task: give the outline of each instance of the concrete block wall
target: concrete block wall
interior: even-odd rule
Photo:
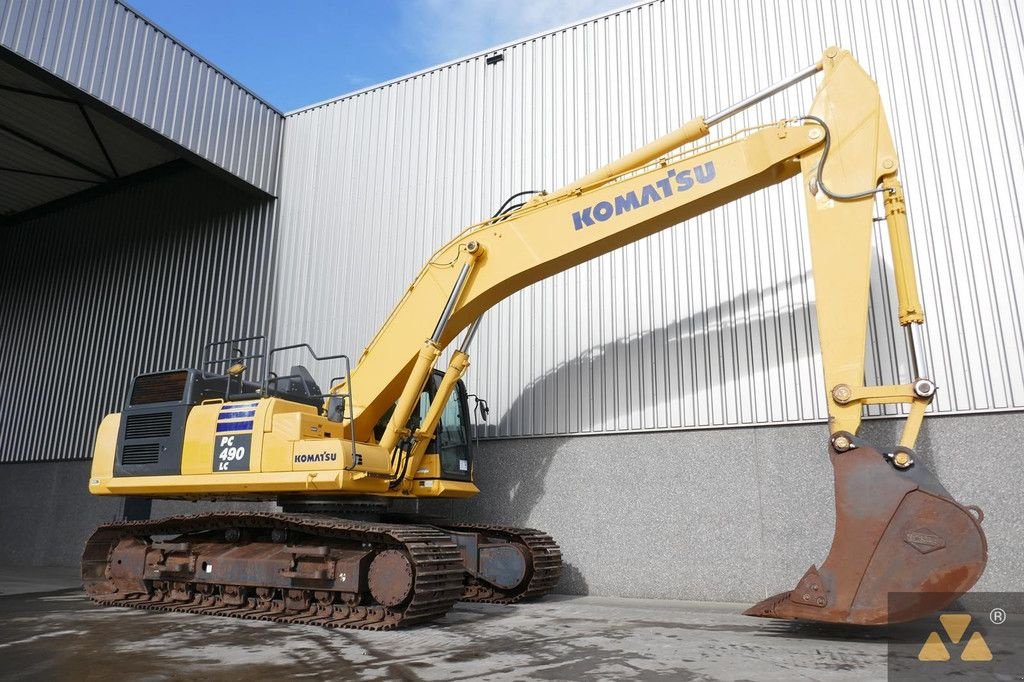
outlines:
[[[552,534],[563,548],[567,569],[559,590],[567,594],[751,602],[793,587],[810,565],[823,562],[831,543],[834,522],[833,477],[824,446],[827,433],[824,425],[795,426],[580,437],[484,441],[477,459],[477,483],[484,492],[455,511],[466,518],[540,528]],[[989,565],[976,590],[1017,591],[1024,589],[1024,518],[1020,513],[1024,474],[1015,462],[1018,443],[1024,439],[1024,413],[1000,415],[938,417],[927,420],[917,449],[920,461],[932,469],[959,503],[980,505],[986,514],[983,526],[989,541]],[[901,421],[879,420],[867,423],[860,433],[880,446],[896,442]]]

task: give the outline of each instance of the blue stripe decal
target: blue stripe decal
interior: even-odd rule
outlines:
[[[242,417],[230,417],[228,418],[223,418],[218,420],[218,423],[226,423],[231,422],[235,423],[242,422],[247,422],[251,423],[254,421],[252,418]]]
[[[253,423],[252,419],[247,421],[233,422],[219,422],[216,430],[218,433],[222,432],[245,431],[251,431],[253,427]]]
[[[251,410],[244,410],[234,411],[222,410],[219,414],[219,420],[232,419],[237,419],[249,417],[253,417],[256,412],[255,408]]]

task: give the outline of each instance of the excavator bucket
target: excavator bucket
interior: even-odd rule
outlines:
[[[759,617],[853,624],[884,624],[910,621],[939,610],[970,589],[981,576],[987,561],[987,543],[980,525],[984,514],[976,507],[966,507],[954,501],[935,476],[904,453],[900,456],[885,455],[854,436],[842,433],[852,447],[840,453],[830,445],[830,458],[834,469],[836,514],[836,526],[832,545],[826,560],[818,567],[812,565],[793,590],[770,597],[747,610],[744,614]]]

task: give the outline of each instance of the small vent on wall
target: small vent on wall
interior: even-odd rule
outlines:
[[[504,60],[504,53],[498,53],[486,57],[485,61],[486,65],[491,66],[499,63]]]

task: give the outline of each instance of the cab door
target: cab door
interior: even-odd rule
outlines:
[[[464,383],[460,380],[443,409],[435,434],[426,447],[425,455],[438,455],[440,470],[440,477],[447,480],[472,481],[473,454],[472,449],[472,417],[468,405],[468,396]],[[411,431],[415,431],[425,418],[430,405],[444,376],[442,371],[435,369],[420,396],[418,409],[412,413],[406,426]],[[380,419],[375,427],[375,437],[380,440],[394,409],[393,405]]]
[[[434,436],[425,452],[439,455],[441,474],[442,478],[452,480],[472,480],[472,419],[468,404],[467,392],[464,383],[460,380],[444,407]],[[435,370],[428,384],[429,398],[432,399],[444,375],[441,371]],[[429,405],[429,399],[421,402],[421,420],[425,415],[425,405]]]

